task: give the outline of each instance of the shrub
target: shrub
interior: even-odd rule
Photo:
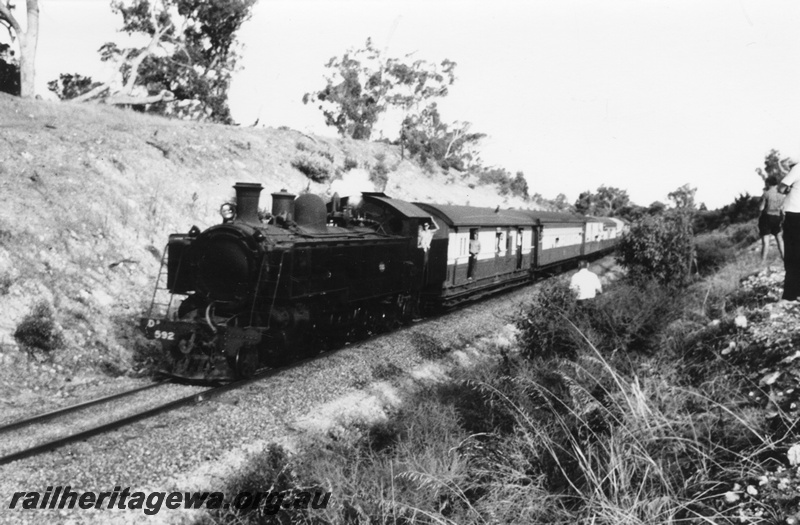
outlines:
[[[51,306],[46,302],[40,302],[35,305],[30,313],[26,315],[17,327],[14,336],[18,343],[29,351],[40,350],[47,352],[60,348],[63,344],[63,339],[61,335],[58,331],[53,316],[53,312]]]
[[[314,182],[321,183],[325,182],[330,178],[331,168],[330,164],[318,158],[308,155],[301,155],[293,160],[291,163],[292,167],[300,171]]]
[[[344,161],[344,165],[343,167],[344,171],[349,171],[358,167],[358,161],[350,157],[346,157]]]
[[[629,232],[622,238],[617,250],[617,261],[627,269],[629,278],[636,282],[641,282],[653,279],[661,284],[669,286],[683,286],[689,283],[692,269],[696,255],[691,225],[691,217],[687,212],[678,211],[654,216],[646,216],[632,226]]]
[[[524,307],[518,314],[515,320],[515,325],[520,331],[519,339],[523,355],[529,358],[539,357],[548,358],[559,356],[564,357],[574,357],[578,348],[577,335],[567,320],[574,318],[577,309],[575,292],[571,289],[568,282],[562,278],[545,283],[539,293],[528,306]]]
[[[226,506],[209,511],[214,523],[311,523],[311,517],[307,505],[303,508],[295,497],[304,492],[320,496],[329,490],[314,482],[307,483],[299,477],[292,467],[290,458],[283,448],[273,443],[266,452],[256,458],[248,465],[248,469],[229,482],[227,490],[234,495],[248,493],[252,498],[249,507],[238,509],[231,505],[229,510]],[[282,501],[288,503],[294,501],[294,505],[281,505]],[[281,497],[274,496],[280,492]],[[256,500],[256,495],[262,496]]]

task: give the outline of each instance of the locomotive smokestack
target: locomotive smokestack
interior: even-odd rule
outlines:
[[[287,192],[284,188],[280,192],[272,193],[272,216],[281,217],[287,221],[294,221],[295,209],[295,195]]]
[[[259,223],[258,213],[259,195],[263,188],[260,183],[248,183],[238,182],[233,186],[236,192],[237,210],[238,219],[244,222],[253,223]]]

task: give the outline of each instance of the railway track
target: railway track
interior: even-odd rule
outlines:
[[[280,370],[271,369],[259,373],[250,378],[219,386],[210,388],[131,414],[85,429],[61,436],[0,456],[0,465],[6,464],[56,449],[70,443],[87,439],[175,409],[200,403],[229,391],[240,388],[273,375]],[[7,435],[15,431],[28,430],[54,420],[61,420],[72,414],[80,413],[91,407],[98,407],[170,383],[166,380],[122,392],[9,423],[0,426],[0,439],[5,441]]]

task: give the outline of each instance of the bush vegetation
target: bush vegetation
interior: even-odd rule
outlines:
[[[496,185],[501,195],[513,195],[525,199],[529,199],[529,188],[523,172],[518,172],[513,176],[506,170],[502,168],[486,168],[478,171],[478,183],[484,185]]]
[[[695,236],[696,256],[696,266],[700,275],[709,275],[720,268],[728,262],[734,259],[740,250],[758,240],[758,233],[756,225],[752,222],[732,225],[719,230]]]
[[[732,320],[707,328],[680,319],[692,305],[677,297],[674,289],[651,282],[645,289],[624,282],[611,290],[591,309],[569,308],[563,283],[550,284],[519,318],[522,353],[502,354],[490,365],[457,372],[451,382],[421,388],[385,421],[304,443],[292,457],[273,449],[231,485],[236,490],[263,490],[269,486],[291,491],[313,488],[336,493],[327,509],[301,514],[293,508],[277,518],[322,523],[582,523],[587,519],[606,524],[726,523],[738,517],[735,505],[726,505],[724,496],[740,479],[755,479],[759,456],[771,438],[755,405],[723,370],[711,349],[737,332]],[[565,344],[569,351],[538,352],[526,347],[542,338]],[[528,323],[544,305],[557,306],[563,311],[534,328]],[[227,510],[213,517],[223,523],[256,522],[249,514]],[[652,358],[640,350],[662,350]]]
[[[697,233],[709,232],[715,230],[731,225],[744,223],[753,221],[758,217],[760,197],[756,196],[750,196],[747,192],[736,198],[734,202],[716,210],[699,210],[694,217],[694,228]]]
[[[24,348],[29,351],[40,350],[46,352],[50,352],[59,348],[63,345],[63,339],[54,320],[52,307],[46,302],[39,302],[32,308],[31,312],[24,317],[15,330],[14,335],[17,342]]]
[[[353,158],[349,156],[345,158],[344,162],[343,169],[345,172],[349,171],[358,167],[358,163],[356,159]]]
[[[327,182],[330,178],[332,169],[332,164],[316,155],[308,154],[304,153],[296,157],[292,160],[291,165],[305,175],[314,182],[321,183]]]
[[[690,213],[680,210],[645,217],[631,226],[630,232],[623,237],[617,249],[617,260],[627,271],[629,277],[634,281],[645,281],[653,279],[663,285],[679,287],[689,283],[696,256]]]

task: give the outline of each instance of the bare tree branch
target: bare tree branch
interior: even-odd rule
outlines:
[[[131,96],[122,94],[109,97],[105,99],[105,103],[115,105],[139,105],[150,104],[163,101],[164,102],[170,102],[176,99],[174,95],[171,91],[166,90],[162,90],[159,94],[146,96]]]
[[[12,13],[8,6],[0,2],[0,19],[9,23],[11,29],[12,29],[18,34],[23,32],[21,26]]]
[[[84,102],[100,96],[106,91],[110,89],[109,83],[104,83],[77,97],[70,99],[71,102]]]
[[[139,72],[139,68],[146,57],[153,55],[159,46],[162,38],[173,25],[171,22],[162,28],[154,33],[146,49],[137,55],[130,64],[131,68],[131,73],[120,92],[129,95],[130,95],[135,85]]]
[[[12,42],[16,41],[16,36],[13,30],[12,31],[12,26],[10,22],[9,22],[3,18],[0,18],[0,25],[1,25],[6,28],[9,34],[9,36]]]
[[[449,158],[452,147],[455,143],[458,140],[466,133],[471,126],[471,123],[467,123],[464,127],[455,131],[452,139],[449,143],[446,149],[444,156],[445,159]]]

